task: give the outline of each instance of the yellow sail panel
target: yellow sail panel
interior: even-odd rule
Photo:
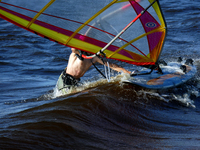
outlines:
[[[2,16],[6,16],[6,18],[11,20],[15,22],[20,24],[20,25],[24,26],[24,27],[28,25],[29,22],[26,20],[19,17],[17,17],[17,16],[7,12],[8,11],[5,11],[1,9],[0,10],[0,15]]]
[[[163,16],[160,8],[159,2],[158,0],[156,5],[153,5],[153,7],[161,23],[162,28],[163,27],[166,27],[166,24]],[[151,3],[155,0],[149,0],[150,4]]]

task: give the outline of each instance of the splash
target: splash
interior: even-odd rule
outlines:
[[[57,86],[55,86],[54,90],[53,88],[52,98],[56,98],[62,96],[64,96],[77,93],[80,92],[81,92],[88,89],[94,88],[98,86],[103,85],[107,83],[108,83],[107,79],[103,79],[101,78],[98,80],[93,80],[91,81],[87,80],[82,82],[80,86],[76,87],[73,87],[73,86],[69,88],[66,88],[62,90],[58,90]],[[109,84],[110,83],[116,82],[115,77],[111,77],[110,80]]]
[[[194,106],[194,101],[190,99],[190,94],[186,93],[185,92],[182,96],[180,95],[174,95],[173,93],[172,97],[172,101],[173,100],[180,102],[186,106],[187,107],[191,107],[196,108],[195,104]]]
[[[200,82],[199,77],[195,77],[195,79],[184,84],[184,86],[181,86],[173,88],[162,90],[153,90],[142,88],[134,88],[134,90],[137,90],[138,98],[138,99],[143,98],[141,99],[152,100],[150,99],[159,100],[168,103],[175,101],[182,105],[186,107],[189,107],[196,108],[194,99],[198,97],[199,95]],[[109,83],[106,79],[101,78],[97,80],[96,79],[83,81],[84,82],[80,85],[82,86],[74,87],[69,88],[71,89],[67,89],[63,92],[64,91],[59,91],[57,87],[55,87],[53,91],[49,96],[53,99],[62,96],[66,96],[77,93],[82,92],[107,84],[118,84],[118,86],[122,88],[120,89],[125,91],[128,90],[130,91],[130,89],[126,89],[126,87],[124,87],[124,83],[122,81],[130,78],[130,75],[126,73],[122,73],[111,77],[111,79]]]
[[[140,93],[140,97],[142,94],[142,98],[148,100],[156,99],[157,100],[163,101],[169,103],[173,101],[175,101],[182,105],[186,107],[189,107],[196,108],[194,99],[195,99],[200,96],[199,92],[200,84],[200,80],[199,76],[196,76],[193,78],[194,79],[187,82],[180,86],[168,89],[162,90],[154,90],[142,88],[137,91],[137,93]],[[121,79],[121,81],[125,80],[130,78],[130,76],[125,74],[122,74]],[[120,79],[118,75],[116,78],[116,79]],[[122,81],[121,84],[122,85],[123,85]]]

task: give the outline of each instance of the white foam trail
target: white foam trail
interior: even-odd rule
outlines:
[[[161,92],[161,94],[160,94],[154,90],[144,90],[146,89],[136,92],[139,93],[140,91],[140,96],[144,95],[143,96],[144,99],[147,99],[147,96],[146,98],[144,97],[148,95],[147,94],[152,96],[159,100],[166,102],[175,101],[177,101],[181,103],[185,106],[187,107],[191,107],[196,108],[195,104],[194,106],[194,101],[190,99],[191,94],[192,95],[196,97],[197,97],[200,95],[199,93],[200,83],[200,79],[198,79],[197,82],[199,82],[197,85],[197,87],[195,87],[191,85],[184,85],[185,91],[185,93],[180,95],[178,94],[177,94],[180,89],[174,89],[174,93],[173,91],[169,95],[168,90]],[[100,78],[99,80],[91,81],[85,81],[81,86],[74,88],[73,87],[66,91],[64,94],[61,92],[55,87],[52,96],[53,94],[52,98],[60,97],[61,96],[79,92],[84,90],[108,83],[107,79],[104,79]],[[118,86],[122,86],[123,84],[121,81],[125,80],[130,78],[130,75],[126,73],[122,73],[110,78],[110,83],[118,82],[121,84]]]
[[[176,100],[180,102],[181,102],[181,103],[186,105],[186,107],[191,107],[196,108],[195,104],[194,106],[194,101],[189,98],[190,96],[190,95],[186,93],[182,96],[178,95],[173,95],[174,100]]]

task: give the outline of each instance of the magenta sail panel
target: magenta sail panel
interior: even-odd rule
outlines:
[[[160,25],[154,17],[147,11],[140,17],[140,19],[141,23],[146,33],[147,33],[159,27],[160,27]],[[150,33],[147,37],[149,46],[149,52],[150,52],[156,47],[159,42],[162,35],[162,33],[160,32],[156,32],[151,34]],[[136,2],[134,1],[131,2],[134,9],[137,14],[140,14],[144,9],[143,7]]]

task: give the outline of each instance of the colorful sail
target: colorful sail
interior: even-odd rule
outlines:
[[[154,65],[157,61],[160,55],[166,34],[166,24],[164,20],[158,0],[106,0],[102,1],[96,0],[41,0],[31,0],[27,1],[21,0],[0,0],[0,17],[16,25],[41,36],[64,45],[82,50],[93,54],[98,52],[102,49],[136,17],[147,8],[148,8],[134,23],[131,27],[130,27],[111,44],[106,48],[104,52],[107,58],[114,59],[136,65]]]

